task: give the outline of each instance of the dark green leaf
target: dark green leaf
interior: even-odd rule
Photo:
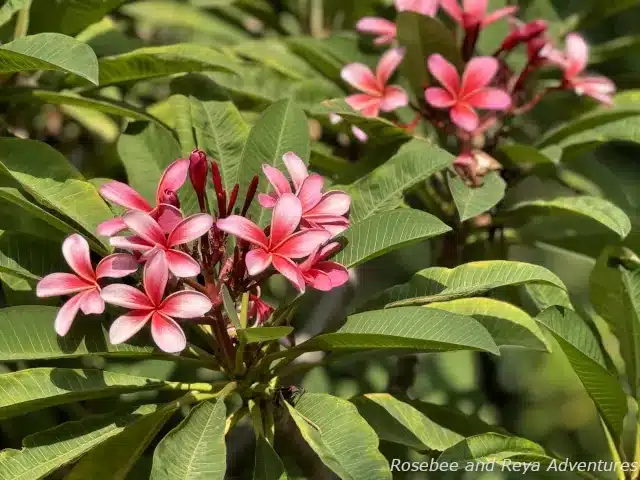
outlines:
[[[55,9],[49,0],[33,0],[30,17],[30,32],[49,32],[54,31],[74,36],[88,26],[98,21],[107,13],[121,5],[126,0],[56,0]]]
[[[486,212],[495,206],[501,201],[505,194],[506,184],[498,172],[492,172],[483,178],[483,182],[481,186],[475,187],[468,187],[461,178],[457,176],[449,175],[448,180],[449,187],[458,211],[460,219],[463,222],[478,215]]]
[[[0,271],[29,280],[37,280],[50,273],[61,271],[65,268],[60,249],[60,244],[47,241],[29,234],[18,232],[0,232]]]
[[[255,462],[254,467],[253,480],[289,480],[283,464],[279,457],[271,445],[266,440],[263,436],[259,436],[256,441]]]

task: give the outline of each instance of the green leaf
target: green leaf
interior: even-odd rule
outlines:
[[[375,305],[385,305],[389,307],[396,307],[410,305],[418,305],[446,301],[469,296],[477,295],[500,287],[533,283],[549,284],[567,290],[560,279],[546,268],[527,263],[507,261],[482,261],[468,263],[452,269],[437,267],[428,268],[416,273],[408,283],[395,286],[385,291],[379,298],[374,301]]]
[[[405,307],[394,309],[369,311],[349,316],[346,322],[340,329],[333,333],[322,334],[303,343],[287,352],[312,351],[350,351],[379,349],[384,350],[412,350],[430,352],[460,350],[476,350],[499,354],[498,348],[486,329],[471,317],[451,313],[440,310],[415,307]]]
[[[590,63],[593,64],[601,63],[612,60],[618,59],[627,55],[634,54],[640,46],[640,36],[636,35],[629,35],[622,37],[617,37],[610,41],[593,46],[590,52]]]
[[[606,366],[604,354],[594,333],[579,315],[571,310],[558,307],[553,307],[541,313],[536,320],[550,330],[561,347],[574,370],[590,396],[593,400],[606,425],[610,428],[615,439],[621,439],[624,418],[627,412],[627,398],[617,378],[609,372]]]
[[[575,30],[581,30],[593,25],[600,23],[605,19],[609,17],[620,13],[626,10],[637,6],[637,1],[633,0],[615,0],[611,1],[605,0],[595,0],[591,2],[591,8],[582,10],[578,21]]]
[[[451,30],[444,26],[439,20],[413,12],[405,11],[398,14],[397,19],[398,38],[401,45],[406,48],[406,52],[403,65],[413,91],[417,98],[422,101],[425,88],[430,85],[430,77],[426,65],[427,59],[433,54],[438,53],[460,68],[464,63],[460,55],[460,51]]]
[[[226,411],[224,400],[214,400],[201,403],[192,409],[188,416],[161,441],[154,452],[151,480],[174,480],[178,479],[201,480],[207,480],[224,479],[226,468],[226,447],[224,437],[225,433]]]
[[[354,480],[387,479],[391,480],[392,476],[387,461],[378,450],[378,439],[374,431],[358,413],[357,409],[348,401],[328,395],[305,393],[299,400],[294,407],[284,402],[291,416],[303,437],[323,462],[342,479]]]
[[[70,37],[56,33],[42,33],[37,35],[26,36],[0,46],[0,73],[13,73],[42,70],[57,71],[75,74],[96,85],[98,84],[98,62],[95,54],[89,46]]]
[[[88,355],[133,357],[148,356],[155,350],[151,347],[140,347],[128,344],[112,345],[108,343],[108,334],[101,324],[94,320],[83,321],[79,318],[69,333],[64,337],[58,337],[53,327],[53,323],[59,309],[55,307],[30,305],[0,309],[0,361],[10,361],[40,359],[70,358]]]
[[[233,66],[233,59],[212,48],[194,44],[175,44],[171,45],[140,48],[123,54],[102,58],[99,61],[100,74],[99,79],[100,86],[104,86],[133,81],[137,81],[187,72],[212,71],[219,71],[234,72]]]
[[[32,0],[6,0],[0,8],[0,26],[1,26],[9,22],[13,16],[15,14],[22,9],[29,8]]]
[[[56,0],[55,9],[49,0],[33,0],[30,15],[30,32],[44,32],[51,31],[60,32],[69,35],[75,35],[88,26],[98,21],[109,12],[122,4],[126,0],[85,0],[81,1],[75,0]]]
[[[625,268],[620,260],[629,250],[609,246],[602,254],[597,261],[590,279],[590,300],[595,310],[609,325],[620,343],[620,351],[625,364],[625,368],[632,394],[637,397],[640,389],[640,270],[630,271]]]
[[[267,342],[277,340],[285,337],[289,335],[293,332],[293,327],[262,327],[258,328],[248,328],[236,330],[238,337],[241,337],[246,344]]]
[[[247,58],[264,65],[294,80],[302,81],[317,75],[314,69],[309,66],[303,59],[290,51],[284,43],[274,39],[261,39],[241,43],[233,47],[233,52]]]
[[[353,223],[361,222],[378,212],[390,209],[402,198],[404,192],[428,179],[433,174],[451,165],[454,159],[451,154],[424,140],[415,139],[401,147],[397,154],[380,166],[362,178],[346,187],[346,191],[351,195],[352,199],[350,217]]]
[[[94,238],[97,226],[104,221],[113,218],[112,212],[102,199],[94,186],[83,179],[82,175],[70,164],[64,156],[48,145],[37,141],[11,138],[2,138],[0,142],[0,163],[9,175],[14,179],[31,195],[46,206],[68,217],[81,226]],[[107,247],[102,249],[102,253],[110,249],[105,242],[100,242]]]
[[[566,213],[584,216],[592,219],[616,233],[623,239],[631,232],[631,221],[625,212],[611,202],[602,198],[589,196],[576,196],[574,197],[558,197],[547,200],[533,200],[520,202],[507,209],[505,213],[506,217],[513,216],[523,216],[527,218],[532,215],[544,215]]]
[[[288,152],[293,152],[308,164],[310,153],[310,142],[306,117],[304,113],[291,99],[279,101],[266,109],[250,131],[238,170],[238,181],[240,185],[239,202],[243,201],[249,184],[255,175],[259,175],[260,180],[258,191],[262,193],[269,193],[273,188],[262,173],[261,166],[265,164],[284,170],[285,167],[281,157]],[[268,222],[270,214],[269,210],[261,208],[255,200],[249,210],[249,216],[257,223],[261,225]]]
[[[481,186],[475,187],[468,187],[461,178],[450,174],[448,177],[448,184],[459,214],[460,220],[463,222],[478,215],[486,212],[498,204],[504,196],[506,188],[506,184],[498,172],[492,172],[483,178],[483,182]]]
[[[506,302],[489,298],[465,298],[447,302],[431,303],[428,307],[473,317],[487,329],[499,347],[519,347],[550,352],[551,348],[547,340],[533,319],[524,311]]]
[[[376,432],[380,439],[387,441],[404,445],[419,451],[433,450],[442,451],[461,441],[464,437],[436,423],[409,404],[395,398],[388,394],[382,393],[380,394],[368,394],[351,399],[360,414]]]
[[[130,413],[114,412],[108,414],[89,416],[78,421],[67,422],[56,427],[29,436],[24,439],[22,450],[7,449],[0,452],[0,480],[37,480],[45,477],[52,472],[62,466],[72,462],[93,448],[124,431],[130,425],[134,425],[155,410],[153,406],[145,405]]]
[[[227,316],[235,328],[238,329],[242,328],[240,322],[237,311],[235,303],[231,296],[227,286],[223,284],[221,290],[223,301],[224,311],[226,312]]]
[[[411,209],[401,209],[393,211],[379,213],[352,225],[343,235],[347,242],[346,246],[333,260],[349,268],[354,267],[389,252],[450,231],[449,227],[434,216],[422,211]]]
[[[83,370],[59,368],[33,368],[0,375],[0,390],[4,391],[0,402],[0,420],[56,405],[85,400],[119,395],[124,393],[161,388],[166,382],[147,378],[97,370]]]
[[[60,245],[31,235],[18,232],[0,232],[0,271],[29,280],[38,280],[42,277],[52,272],[61,271],[65,268],[60,249]]]
[[[256,441],[255,459],[253,480],[290,480],[286,472],[283,464],[276,452],[263,436],[259,436]]]
[[[65,480],[126,480],[129,472],[159,431],[178,408],[177,401],[163,406],[152,413],[147,414],[139,420],[125,427],[122,432],[97,446],[81,458],[70,473],[66,476]]]

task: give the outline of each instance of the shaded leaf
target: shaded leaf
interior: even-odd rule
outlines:
[[[266,342],[280,339],[287,336],[293,332],[293,327],[262,327],[258,328],[248,328],[236,330],[238,337],[242,338],[244,342],[248,344]]]
[[[88,26],[98,21],[107,13],[121,5],[126,0],[56,0],[55,8],[52,8],[50,0],[33,0],[30,13],[30,23],[29,28],[30,32],[46,32],[51,31],[60,32],[69,35],[75,35]]]
[[[253,480],[288,480],[289,478],[286,472],[283,464],[276,452],[263,436],[259,436],[256,441],[255,460],[253,478]]]
[[[38,280],[47,274],[66,269],[60,250],[60,245],[20,232],[0,232],[0,271],[29,280]]]
[[[448,184],[459,214],[460,220],[463,222],[478,215],[486,212],[494,207],[503,199],[507,185],[498,172],[492,172],[483,178],[483,184],[477,187],[468,187],[461,178],[450,174],[448,177]]]

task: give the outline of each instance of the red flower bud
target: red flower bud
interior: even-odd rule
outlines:
[[[211,161],[211,168],[212,178],[217,199],[218,207],[218,214],[219,218],[224,218],[227,216],[226,193],[222,183],[222,179],[220,173],[219,168],[215,161]]]
[[[165,204],[171,205],[177,208],[180,208],[180,202],[178,197],[175,191],[169,189],[165,189],[162,193],[160,197],[160,203]]]
[[[196,193],[201,211],[205,211],[205,193],[206,181],[208,170],[208,165],[206,155],[203,151],[196,149],[190,154],[189,161],[190,161],[189,174],[191,182]]]
[[[510,51],[521,43],[528,43],[535,39],[546,32],[548,28],[547,23],[543,20],[535,20],[526,24],[516,25],[508,36],[504,40],[500,50],[503,51]]]

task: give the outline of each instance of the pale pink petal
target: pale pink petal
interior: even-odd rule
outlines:
[[[110,237],[114,235],[127,228],[126,225],[121,217],[119,217],[103,222],[99,224],[96,231],[98,235]]]
[[[293,283],[296,288],[301,292],[305,292],[305,285],[304,278],[298,266],[289,259],[279,255],[274,255],[272,260],[273,262],[274,268],[286,278]]]
[[[496,59],[492,57],[475,57],[468,63],[462,78],[462,85],[460,95],[460,99],[480,89],[485,87],[492,81],[496,74],[498,69],[498,63]]]
[[[450,110],[451,121],[464,130],[471,132],[475,130],[479,124],[478,114],[467,104],[463,103],[458,103]]]
[[[363,17],[356,23],[356,30],[363,33],[368,33],[380,36],[386,36],[395,37],[396,33],[396,24],[384,18],[372,17]]]
[[[305,213],[305,217],[312,215],[335,215],[337,216],[346,214],[349,211],[351,199],[349,195],[344,192],[338,190],[326,192],[319,203],[311,210]]]
[[[395,31],[393,35],[387,35],[381,36],[375,39],[374,42],[375,45],[387,45],[392,43],[395,39],[397,33]]]
[[[308,256],[317,248],[331,238],[331,234],[323,229],[317,229],[307,229],[297,232],[290,236],[273,250],[274,253],[290,258],[300,258]]]
[[[455,21],[459,24],[463,24],[463,13],[457,0],[440,0],[440,5],[443,10]]]
[[[578,95],[587,95],[604,104],[609,106],[613,105],[613,95],[616,91],[615,84],[609,79],[605,77],[578,77],[572,82],[575,90]]]
[[[166,204],[159,204],[150,214],[160,226],[164,233],[170,233],[183,219],[181,211],[172,205]]]
[[[168,296],[162,303],[159,310],[162,314],[172,317],[187,319],[200,317],[207,313],[212,307],[212,303],[208,297],[202,293],[182,290],[174,293]]]
[[[385,112],[390,112],[398,108],[404,107],[409,104],[409,99],[407,94],[403,88],[396,86],[388,86],[385,90],[382,99],[380,103],[380,109]]]
[[[503,18],[508,17],[512,15],[518,11],[518,6],[512,6],[510,7],[506,7],[492,12],[484,17],[482,21],[482,26],[486,26],[499,20]]]
[[[341,72],[341,76],[343,80],[355,88],[365,93],[373,95],[379,94],[380,89],[377,83],[376,78],[370,69],[366,65],[358,63],[353,63],[344,67]]]
[[[330,291],[333,287],[330,276],[324,272],[316,269],[311,269],[308,271],[303,273],[304,279],[306,283],[310,285],[314,288],[321,291]]]
[[[130,210],[135,210],[147,212],[151,211],[151,207],[147,201],[136,191],[128,185],[117,181],[112,181],[107,183],[106,183],[99,188],[99,191],[103,198],[115,204]]]
[[[344,98],[348,105],[355,110],[362,112],[362,111],[367,110],[378,107],[381,100],[381,96],[373,96],[366,94],[355,94]]]
[[[277,248],[279,244],[296,230],[300,222],[302,214],[302,205],[299,199],[293,194],[288,193],[281,196],[278,200],[274,208],[272,216],[270,236],[269,242],[270,250]]]
[[[128,213],[123,217],[124,221],[128,228],[134,232],[144,240],[152,244],[166,245],[166,238],[161,228],[155,220],[147,213],[133,211]]]
[[[55,331],[60,336],[64,336],[68,333],[77,314],[83,299],[83,294],[79,294],[70,298],[60,309],[57,314],[54,324]]]
[[[312,174],[305,179],[298,191],[297,195],[302,205],[302,211],[305,212],[316,206],[322,198],[322,191],[324,184],[324,180],[320,175]]]
[[[253,222],[243,217],[237,215],[233,215],[223,219],[218,219],[216,224],[219,229],[225,232],[247,241],[264,249],[268,249],[268,241],[262,229]]]
[[[381,58],[377,66],[376,73],[376,77],[380,89],[384,89],[384,87],[403,60],[406,51],[402,48],[394,48],[387,51]]]
[[[568,67],[566,71],[566,75],[571,78],[580,73],[587,67],[589,52],[588,45],[581,36],[575,33],[569,33],[566,38],[566,52],[569,63]]]
[[[349,272],[344,266],[332,261],[325,261],[323,262],[318,262],[315,266],[316,269],[324,272],[330,277],[333,288],[339,287],[348,282],[349,278]]]
[[[153,340],[160,349],[168,353],[180,353],[186,346],[186,338],[184,332],[175,320],[156,312],[152,315],[151,330]]]
[[[425,90],[425,100],[433,107],[442,109],[451,107],[455,104],[456,100],[448,91],[442,88],[438,87],[430,87]]]
[[[329,116],[329,120],[332,125],[336,125],[342,122],[343,120],[343,118],[339,115],[334,113],[330,113]]]
[[[82,296],[80,307],[82,311],[85,315],[95,314],[99,314],[103,313],[105,308],[105,304],[102,298],[101,298],[99,290],[97,288],[80,294],[77,296]]]
[[[199,263],[189,255],[183,252],[176,250],[168,250],[166,253],[167,262],[169,270],[178,278],[187,278],[197,276],[201,271]]]
[[[423,15],[432,17],[436,15],[438,7],[440,0],[395,0],[395,6],[398,11],[412,11]]]
[[[88,243],[80,234],[72,234],[64,240],[62,247],[62,253],[67,263],[76,274],[82,278],[90,282],[95,281],[96,277],[90,259],[90,251]]]
[[[462,6],[463,10],[466,15],[475,19],[481,20],[486,15],[488,7],[488,0],[463,0]]]
[[[188,159],[179,159],[169,165],[162,175],[157,188],[156,197],[156,204],[160,204],[165,190],[176,192],[182,187],[186,180],[188,173],[190,163]]]
[[[166,256],[164,251],[159,251],[146,262],[143,272],[143,285],[147,296],[153,305],[158,306],[162,301],[168,280],[168,253]]]
[[[137,236],[129,236],[125,237],[110,237],[110,244],[114,247],[134,251],[146,252],[152,250],[154,247],[154,245]]]
[[[279,196],[285,193],[291,193],[291,188],[289,182],[283,173],[279,170],[266,164],[262,164],[262,169],[265,176],[269,182],[273,187],[277,196]]]
[[[131,309],[144,310],[149,310],[154,309],[154,306],[146,295],[139,290],[131,286],[123,284],[113,284],[107,286],[102,289],[101,294],[103,300],[107,303]]]
[[[258,197],[259,204],[264,208],[272,208],[275,206],[277,199],[278,198],[271,194],[259,194]]]
[[[122,278],[127,276],[136,272],[138,268],[138,262],[134,256],[127,254],[114,254],[102,259],[99,263],[96,269],[96,275],[98,279],[107,277],[112,278]]]
[[[504,110],[509,108],[511,104],[511,98],[505,91],[495,88],[485,88],[478,91],[469,96],[464,100],[473,107],[482,109],[497,110]]]
[[[311,225],[314,228],[321,228],[327,231],[334,237],[340,234],[349,228],[350,224],[349,220],[342,216],[326,215],[313,215],[305,218]]]
[[[146,311],[132,311],[117,318],[112,324],[109,331],[109,342],[114,345],[120,344],[128,340],[141,330],[150,319],[154,312]]]
[[[195,214],[180,222],[169,235],[167,242],[167,246],[172,247],[191,242],[203,236],[212,228],[214,221],[211,215],[202,213],[200,214]]]
[[[363,108],[360,112],[363,116],[371,118],[375,118],[379,115],[380,109],[381,98],[379,98],[376,102],[371,104],[370,106]]]
[[[363,130],[358,127],[354,125],[351,128],[353,134],[356,138],[356,139],[362,143],[364,143],[368,141],[368,135]]]
[[[260,248],[258,248],[249,251],[246,256],[246,260],[245,260],[248,273],[252,276],[256,276],[266,270],[271,264],[271,254]]]
[[[299,156],[292,152],[288,152],[283,155],[282,159],[287,169],[295,187],[297,191],[301,186],[304,181],[309,175],[306,164],[304,162]]]
[[[460,77],[455,67],[450,63],[440,54],[434,54],[429,57],[428,62],[428,68],[431,73],[438,81],[453,97],[457,97],[460,87]]]
[[[36,287],[36,295],[40,298],[68,295],[95,288],[95,284],[87,281],[75,275],[68,273],[53,273],[42,278],[38,283]]]

